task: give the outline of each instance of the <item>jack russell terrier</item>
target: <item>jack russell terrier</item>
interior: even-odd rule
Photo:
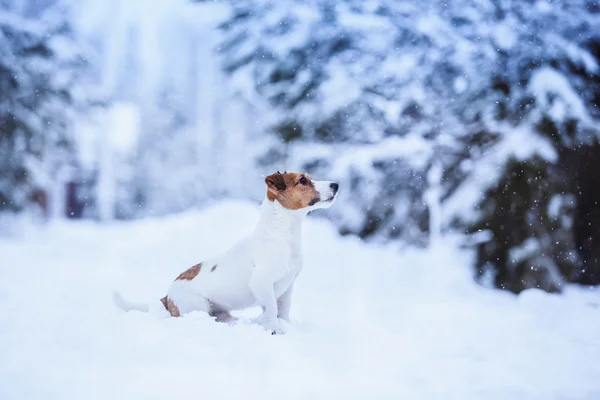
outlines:
[[[178,317],[182,314],[198,310],[206,312],[218,321],[228,322],[234,320],[229,312],[258,305],[263,308],[263,314],[255,320],[274,334],[282,332],[280,319],[289,322],[291,300],[294,282],[302,267],[301,231],[303,218],[311,210],[330,207],[333,203],[338,190],[338,184],[327,181],[313,181],[307,173],[277,173],[266,177],[267,190],[265,198],[260,208],[260,217],[253,235],[240,241],[222,255],[196,264],[179,275],[171,285],[166,296],[160,300],[171,316]],[[119,307],[127,311],[134,309],[148,312],[148,306],[128,303],[116,292],[113,298]]]

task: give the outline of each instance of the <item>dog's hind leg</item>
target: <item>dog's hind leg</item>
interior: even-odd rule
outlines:
[[[180,284],[176,280],[169,290],[168,294],[161,301],[171,316],[178,317],[184,314],[194,311],[202,311],[210,313],[211,309],[208,299],[201,295],[191,290],[186,286],[187,282]]]
[[[166,309],[172,317],[180,317],[180,313],[179,309],[175,303],[167,296],[164,297],[160,299],[160,300]]]
[[[217,322],[232,324],[236,322],[237,318],[233,317],[228,311],[217,305],[211,302],[210,303],[210,309],[209,316],[214,317]]]

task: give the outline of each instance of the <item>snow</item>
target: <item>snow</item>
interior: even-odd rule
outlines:
[[[536,96],[536,100],[545,108],[550,107],[549,113],[557,120],[564,120],[567,116],[572,118],[575,117],[584,122],[590,121],[590,117],[585,106],[578,93],[574,90],[565,76],[559,72],[551,68],[543,67],[534,72],[528,85],[528,89]],[[550,99],[554,95],[560,96],[553,103]],[[566,107],[570,112],[565,111]]]
[[[506,24],[499,24],[493,31],[493,37],[495,41],[502,50],[509,51],[516,43],[518,38],[514,30],[510,25]]]
[[[407,135],[403,137],[392,137],[384,139],[374,144],[363,145],[359,148],[352,148],[345,152],[339,152],[336,157],[334,167],[332,170],[333,176],[342,176],[345,171],[350,171],[352,167],[366,174],[371,173],[373,169],[373,160],[392,160],[410,154],[411,156],[406,160],[413,166],[417,168],[421,167],[426,163],[431,151],[431,149],[423,138],[416,135]]]
[[[361,89],[359,85],[354,82],[346,71],[341,63],[333,61],[327,66],[326,70],[330,78],[324,82],[320,87],[320,91],[322,98],[321,106],[324,113],[332,113],[341,108],[359,99],[361,94]]]
[[[300,48],[310,37],[312,24],[318,20],[319,15],[311,7],[300,4],[289,4],[280,8],[274,8],[274,12],[268,14],[263,22],[265,32],[269,29],[275,29],[285,21],[286,29],[290,29],[291,33],[283,37],[280,35],[274,35],[270,36],[267,46],[273,53],[281,57],[285,57],[287,48]]]
[[[292,310],[293,325],[286,325],[287,335],[273,336],[247,321],[255,310],[241,314],[242,321],[234,326],[216,323],[203,313],[194,313],[173,320],[137,312],[123,313],[111,302],[111,290],[118,289],[131,301],[158,300],[174,277],[184,268],[226,248],[252,228],[257,218],[257,204],[225,201],[202,211],[191,211],[166,218],[149,219],[126,223],[56,222],[44,228],[25,231],[15,238],[0,238],[0,399],[49,399],[280,398],[541,399],[600,399],[600,317],[600,290],[568,287],[561,296],[530,289],[518,296],[477,286],[471,279],[470,253],[457,249],[454,238],[445,237],[437,247],[424,250],[367,245],[355,238],[339,237],[330,223],[309,217],[305,227],[305,267],[298,279]]]
[[[458,77],[454,80],[453,87],[456,93],[459,94],[463,93],[467,90],[468,86],[468,80],[461,76],[459,77]]]
[[[338,17],[341,24],[353,29],[368,31],[375,30],[388,30],[391,26],[388,20],[382,17],[374,15],[370,13],[357,13],[349,12],[346,7],[340,6],[339,15]]]
[[[552,45],[565,51],[571,61],[577,65],[585,69],[590,74],[596,74],[599,69],[598,64],[592,54],[580,46],[568,41],[561,37],[552,33],[546,35],[546,40]]]
[[[410,80],[412,77],[411,71],[419,65],[419,57],[414,54],[406,53],[404,54],[400,54],[396,56],[391,56],[385,59],[381,66],[381,74],[384,78],[390,76],[396,79],[403,79]]]
[[[524,241],[520,246],[514,247],[509,250],[509,258],[511,261],[511,263],[517,264],[521,262],[527,258],[533,257],[536,253],[540,253],[540,244],[537,238],[531,238],[531,237],[524,240]]]

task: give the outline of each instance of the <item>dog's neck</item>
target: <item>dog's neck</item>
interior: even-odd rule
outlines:
[[[289,210],[282,206],[277,200],[271,201],[266,197],[261,205],[259,220],[256,229],[256,235],[261,238],[279,241],[287,241],[300,244],[302,223],[305,216],[309,210]]]

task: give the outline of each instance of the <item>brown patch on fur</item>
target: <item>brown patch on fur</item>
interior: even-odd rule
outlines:
[[[267,197],[269,201],[277,200],[284,207],[291,210],[297,210],[309,206],[311,201],[319,197],[318,193],[315,189],[312,180],[308,174],[298,173],[286,173],[282,174],[278,172],[268,176],[265,180],[268,187],[267,193]],[[307,180],[307,184],[303,184],[299,183],[303,177]]]
[[[195,278],[199,273],[202,266],[202,262],[191,267],[179,275],[176,279],[177,280],[191,280]]]
[[[216,264],[211,268],[210,272],[214,272],[216,270],[217,266]]]
[[[170,314],[173,317],[180,317],[180,312],[178,308],[174,302],[166,296],[160,299],[163,304],[165,308]]]

